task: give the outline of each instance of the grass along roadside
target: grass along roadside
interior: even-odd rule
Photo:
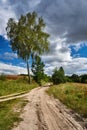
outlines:
[[[2,96],[0,96],[0,99],[4,99],[17,96],[22,95],[28,92],[26,91],[18,93],[8,95]]]
[[[76,111],[76,112],[80,114],[84,117],[87,117],[87,84],[71,83],[66,83],[64,84],[56,85],[52,87],[51,87],[46,91],[50,94],[48,95],[52,95],[56,98],[57,98],[70,108],[71,108]]]
[[[23,80],[11,80],[1,81],[0,79],[0,96],[1,98],[5,98],[6,95],[8,95],[8,97],[14,94],[16,95],[16,94],[20,93],[24,94],[22,93],[28,92],[32,89],[38,86],[36,83],[30,84],[29,86],[28,82],[27,82]]]
[[[19,116],[22,111],[24,106],[28,103],[28,101],[21,98],[22,99],[16,99],[4,102],[1,102],[0,105],[0,130],[11,130],[15,123],[16,126],[17,124],[17,123],[21,121],[22,120]]]
[[[24,106],[26,105],[28,101],[21,98],[16,98],[18,99],[13,99],[8,101],[2,102],[0,102],[0,130],[11,130],[15,123],[15,125],[18,125],[16,124],[22,120],[19,116],[22,111]],[[36,83],[31,84],[29,85],[27,81],[21,79],[19,80],[6,80],[4,81],[0,80],[0,99],[5,99],[6,97],[8,98],[18,95],[26,93],[24,92],[28,92],[32,89],[38,86]]]

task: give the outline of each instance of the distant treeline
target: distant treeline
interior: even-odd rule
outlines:
[[[71,76],[66,76],[66,80],[70,82],[74,82],[83,83],[87,83],[87,74],[80,75],[74,74]]]
[[[52,76],[48,76],[47,74],[44,74],[44,71],[42,74],[42,70],[41,72],[42,69],[43,67],[42,67],[40,65],[39,63],[39,67],[40,66],[39,68],[41,67],[41,71],[39,70],[35,71],[35,75],[31,75],[31,79],[35,80],[37,83],[41,84],[42,81],[49,82],[53,82],[53,84],[58,84],[68,82],[72,82],[83,83],[87,83],[87,74],[77,75],[78,74],[73,74],[70,76],[66,76],[64,71],[63,67],[58,68],[56,67],[53,71],[53,72]],[[16,75],[9,75],[1,74],[0,76],[0,80],[4,80],[9,79],[14,80],[19,79],[23,79],[21,80],[26,79],[27,79],[28,75],[24,74]],[[36,80],[34,79],[37,78]]]
[[[72,82],[83,83],[87,83],[87,74],[80,75],[74,74],[73,74],[70,76],[65,76],[65,73],[63,67],[60,67],[59,69],[56,67],[53,72],[52,77],[52,79],[51,79],[54,84],[56,84],[68,82]]]

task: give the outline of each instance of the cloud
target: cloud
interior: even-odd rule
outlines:
[[[1,73],[8,74],[27,74],[27,72],[26,68],[25,68],[18,66],[14,66],[10,64],[6,64],[2,62],[0,62],[0,75]]]
[[[15,17],[13,18],[18,19],[22,13],[23,14],[24,14],[30,11],[34,11],[34,10],[38,12],[44,19],[47,25],[47,30],[51,35],[51,36],[64,38],[66,43],[77,43],[83,41],[87,41],[87,19],[86,15],[87,9],[87,0],[66,0],[54,0],[56,1],[50,0],[34,0],[30,1],[26,0],[27,1],[21,0],[1,0],[0,7],[0,21],[1,25],[0,34],[4,34],[6,25],[7,22],[10,17]]]
[[[17,54],[16,53],[12,53],[6,52],[4,54],[0,54],[0,59],[12,60],[17,58]]]
[[[42,0],[37,8],[37,11],[43,16],[47,23],[48,29],[49,27],[49,31],[52,35],[57,36],[59,36],[65,38],[66,38],[66,42],[71,43],[75,43],[83,41],[87,41],[87,12],[86,14],[87,10],[87,1],[85,0],[60,0],[62,1],[58,0],[54,0],[56,1],[50,0],[44,0],[44,1]]]
[[[82,74],[82,73],[83,69],[85,71],[83,73],[87,73],[87,58],[82,58],[78,57],[80,58],[73,58],[71,62],[68,63],[64,66],[66,71],[66,74],[74,74],[72,73]]]
[[[2,35],[6,37],[7,39],[6,34],[6,33],[5,29],[9,18],[14,18],[15,20],[19,19],[20,15],[24,14],[28,13],[26,12],[34,11],[37,5],[39,4],[40,0],[31,0],[33,1],[25,0],[27,1],[21,0],[1,0],[0,3],[0,35]]]
[[[53,62],[60,62],[61,65],[61,62],[71,61],[71,57],[72,58],[70,54],[71,52],[71,51],[68,47],[67,45],[66,47],[66,45],[62,43],[62,40],[58,38],[57,38],[53,41],[55,42],[51,42],[50,47],[50,52],[49,53],[42,56],[42,60],[45,62],[49,63],[49,64]]]
[[[87,41],[87,0],[54,0],[56,1],[50,0],[31,0],[33,1],[25,0],[27,1],[21,0],[1,0],[0,3],[0,25],[1,23],[0,34],[2,35],[6,35],[5,29],[7,21],[11,17],[15,18],[17,20],[20,16],[22,14],[26,14],[27,12],[34,11],[34,10],[38,12],[40,16],[42,16],[46,24],[46,31],[51,35],[49,41],[50,39],[50,52],[47,54],[42,56],[42,60],[46,63],[45,72],[49,74],[51,74],[51,72],[56,66],[58,67],[63,66],[65,70],[66,74],[70,74],[75,72],[78,73],[83,72],[83,67],[86,71],[87,68],[86,63],[87,63],[87,59],[83,57],[83,58],[77,57],[79,58],[73,58],[71,55],[71,51],[72,51],[69,47],[69,45],[74,44],[77,51],[82,47],[83,41]],[[4,53],[4,56],[10,58],[9,52],[8,54]],[[11,56],[14,58],[16,58],[14,54]],[[8,65],[4,67],[6,68],[7,66],[7,69],[9,65]],[[7,71],[10,72],[10,71],[11,70]]]
[[[6,30],[5,32],[6,25],[8,21],[9,18],[12,17],[16,18],[16,15],[14,11],[10,5],[8,4],[7,0],[1,0],[0,3],[0,35],[6,36]]]
[[[84,47],[87,47],[87,42],[81,42],[83,43],[79,43],[73,46],[75,51],[77,52],[79,50]]]
[[[59,67],[58,68],[62,66],[64,68],[66,76],[67,75],[72,75],[73,73],[80,74],[78,75],[82,74],[87,73],[87,58],[72,58],[72,60],[70,61],[61,62],[61,63],[58,61],[53,60],[55,61],[50,63],[50,64],[46,62],[45,71],[45,73],[49,74],[50,75],[51,75],[55,67]]]

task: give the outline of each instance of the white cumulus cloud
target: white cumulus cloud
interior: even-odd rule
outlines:
[[[86,41],[87,43],[87,0],[41,0],[1,0],[0,3],[0,35],[5,36],[6,36],[6,32],[5,30],[7,22],[10,17],[14,18],[17,20],[20,16],[21,14],[25,14],[30,11],[36,11],[38,12],[40,16],[42,16],[46,24],[46,30],[50,35],[50,52],[47,54],[42,56],[42,60],[44,61],[46,65],[45,70],[46,73],[51,74],[54,67],[58,67],[63,66],[66,73],[67,74],[78,73],[87,72],[87,58],[81,57],[73,58],[71,55],[71,51],[72,51],[69,47],[69,45],[74,44],[77,51],[82,47],[83,43],[83,41]],[[7,72],[16,73],[20,72],[19,70],[23,71],[24,73],[24,68],[19,67],[16,71],[16,68],[17,66],[8,65],[4,63],[0,63],[0,72],[4,71]],[[6,52],[5,51],[4,56],[10,58],[10,53]],[[16,58],[16,55],[12,53],[11,56],[11,58]],[[11,70],[9,68],[10,66]]]
[[[2,62],[0,62],[0,74],[4,73],[5,74],[27,74],[27,69],[19,66],[15,66],[10,64],[6,64]]]

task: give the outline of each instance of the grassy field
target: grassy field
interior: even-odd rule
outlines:
[[[4,102],[1,102],[0,105],[0,130],[11,130],[15,122],[15,124],[16,126],[18,122],[22,120],[19,116],[22,111],[24,106],[26,105],[28,101],[26,100],[20,99],[17,99],[8,101]]]
[[[29,91],[34,88],[37,87],[37,84],[35,83],[29,85],[29,83],[27,81],[20,79],[16,80],[6,80],[4,81],[0,80],[0,96],[3,96],[16,93],[20,93]]]
[[[67,84],[62,84],[51,87],[49,89],[47,92],[50,94],[48,95],[52,95],[56,98],[57,98],[70,108],[71,108],[82,115],[82,116],[87,117],[87,84],[73,83],[65,83]]]
[[[23,108],[27,103],[28,101],[21,99],[15,99],[13,100],[2,102],[0,104],[0,130],[11,130],[12,126],[13,128],[14,122],[16,126],[18,122],[22,120],[19,116]],[[22,79],[18,79],[14,80],[6,80],[4,81],[0,80],[0,99],[3,96],[13,94],[28,92],[32,89],[38,86],[36,83],[30,84],[29,86],[29,84],[26,80]]]

